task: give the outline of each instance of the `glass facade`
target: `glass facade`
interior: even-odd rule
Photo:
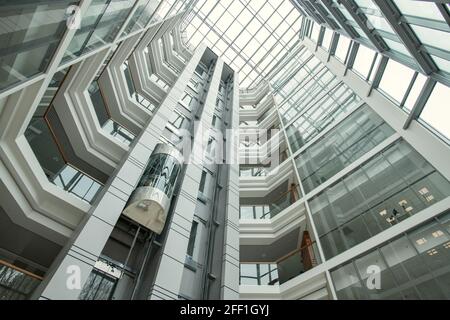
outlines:
[[[136,0],[93,0],[88,9],[86,14],[81,21],[80,27],[76,32],[62,60],[63,63],[67,62],[105,44],[110,43],[114,40],[132,8]]]
[[[98,193],[103,187],[102,183],[86,174],[76,166],[69,163],[62,152],[61,145],[55,137],[54,132],[47,119],[42,117],[34,117],[31,121],[25,133],[27,139],[49,181],[83,200],[92,203]],[[65,150],[69,149],[67,146]]]
[[[357,50],[349,50],[350,39],[341,34],[336,40],[336,49],[329,53],[353,71],[364,80],[371,84],[373,88],[383,94],[393,103],[407,113],[420,110],[412,115],[428,129],[448,144],[450,144],[450,137],[449,126],[445,120],[450,116],[450,112],[444,107],[443,101],[447,101],[450,97],[450,81],[446,81],[446,73],[440,72],[438,77],[430,82],[433,87],[431,95],[427,95],[423,92],[427,90],[427,76],[418,69],[393,56],[385,57],[387,63],[381,63],[383,53],[376,53],[372,48],[357,44]],[[289,106],[282,107],[283,116],[288,119],[294,115],[298,104],[294,102],[293,107]],[[310,31],[306,36],[317,43],[320,34],[314,37]],[[427,7],[435,4],[423,4]],[[324,34],[328,29],[322,28]],[[288,92],[294,87],[290,85]],[[324,50],[331,51],[324,46]],[[448,58],[449,51],[445,54]],[[305,61],[300,58],[299,62]],[[432,58],[436,60],[437,56]]]
[[[0,7],[0,91],[36,75],[45,72],[55,52],[66,29],[66,14],[67,8],[71,5],[77,5],[78,1],[65,0],[49,1],[44,2],[38,1],[32,2],[25,0],[16,0],[14,1],[1,1]]]
[[[330,258],[360,243],[402,221],[450,195],[450,183],[440,174],[418,153],[414,150],[404,141],[398,141],[316,196],[309,202],[313,217],[326,258]]]
[[[125,28],[121,36],[125,36],[147,26],[161,2],[161,0],[148,0],[145,2],[139,2],[138,6],[134,12],[132,17]]]
[[[331,275],[338,299],[450,299],[450,274],[447,263],[450,259],[450,213],[445,213],[430,221],[423,223],[416,228],[407,232],[372,250],[332,270]],[[368,270],[375,265],[380,280],[379,288],[369,285],[370,279],[368,279],[371,274]]]
[[[296,163],[305,193],[309,192],[330,178],[390,136],[394,133],[394,130],[387,125],[379,116],[366,105],[364,105],[349,116],[343,121],[305,151],[296,157]]]

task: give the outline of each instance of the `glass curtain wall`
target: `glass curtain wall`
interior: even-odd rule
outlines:
[[[376,248],[330,271],[338,299],[450,299],[450,275],[448,264],[450,257],[450,211],[427,222],[423,223],[416,228],[403,234]],[[367,285],[369,274],[368,270],[375,266],[380,272],[380,284],[379,289]]]
[[[41,73],[45,72],[53,56],[66,29],[66,12],[69,6],[74,5],[78,5],[79,1],[60,0],[52,1],[38,1],[17,0],[13,1],[0,1],[0,92],[9,87]]]
[[[326,258],[330,258],[339,254],[366,240],[434,204],[450,195],[450,183],[425,160],[419,153],[414,150],[405,142],[400,140],[395,143],[311,199],[309,203],[320,240]]]

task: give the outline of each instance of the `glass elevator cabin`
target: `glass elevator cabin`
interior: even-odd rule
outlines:
[[[123,212],[124,215],[143,226],[158,234],[161,233],[164,227],[175,185],[183,163],[183,157],[177,149],[170,145],[159,143],[155,148],[149,160],[148,164],[140,181],[131,196],[126,207]]]

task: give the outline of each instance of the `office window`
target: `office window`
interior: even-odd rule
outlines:
[[[206,181],[207,173],[208,172],[204,171],[202,173],[200,182],[199,187],[199,192],[203,193],[204,191]]]
[[[414,71],[410,68],[403,65],[391,59],[387,62],[387,65],[380,82],[379,89],[384,93],[394,100],[399,104],[403,99],[414,74]]]
[[[186,93],[184,93],[184,95],[181,100],[183,102],[184,106],[188,107],[190,111],[191,109],[190,107],[192,106],[193,98],[190,94]]]
[[[355,60],[353,64],[352,69],[358,73],[364,80],[368,79],[371,68],[373,61],[375,58],[376,52],[362,45],[359,45]]]
[[[432,299],[450,299],[450,273],[448,267],[448,262],[450,258],[450,234],[446,228],[448,213],[444,214],[432,219],[376,248],[338,267],[331,271],[331,276],[339,299],[419,299],[423,300]],[[371,289],[367,287],[367,281],[369,274],[368,270],[369,266],[377,266],[381,271],[380,275],[381,285],[379,289],[375,288]]]
[[[216,140],[212,137],[211,136],[208,140],[206,151],[208,155],[214,156],[215,152]]]
[[[93,0],[85,14],[81,20],[81,26],[76,32],[67,49],[62,61],[64,63],[103,45],[113,41],[126,19],[136,0]]]
[[[331,43],[333,35],[333,31],[332,31],[329,29],[325,28],[322,41],[321,46],[328,51],[330,48]]]
[[[449,106],[450,96],[450,88],[442,84],[437,83],[430,96],[420,116],[421,120],[428,124],[436,130],[445,138],[447,142],[450,142],[450,126],[449,122],[450,116],[450,110]]]
[[[190,232],[190,235],[187,250],[187,255],[192,257],[194,252],[195,244],[197,234],[198,222],[193,220]]]
[[[329,132],[313,145],[300,155],[296,157],[296,162],[297,166],[305,192],[309,192],[326,181],[340,171],[393,134],[394,130],[385,123],[371,108],[366,105],[357,110],[336,127]]]
[[[313,198],[309,203],[326,258],[330,258],[360,243],[402,221],[450,195],[450,183],[438,172],[418,153],[414,150],[404,141],[399,141],[394,144]]]
[[[177,111],[175,110],[171,115],[168,122],[178,129],[180,129],[187,120],[188,122],[188,119],[183,115]]]
[[[346,59],[348,51],[350,47],[350,43],[351,43],[350,39],[340,34],[337,46],[335,52],[335,57],[339,60],[344,63],[346,63]]]

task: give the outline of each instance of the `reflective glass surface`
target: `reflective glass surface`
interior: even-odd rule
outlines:
[[[450,183],[439,173],[419,154],[403,141],[399,141],[310,200],[310,206],[326,258],[330,258],[366,240],[382,231],[402,221],[450,195]]]
[[[14,0],[16,1],[2,1],[0,4],[0,91],[14,84],[24,81],[33,76],[45,71],[56,50],[63,35],[66,29],[66,12],[69,6],[78,4],[78,1],[62,0],[44,2],[40,1]]]
[[[339,299],[450,299],[450,273],[448,267],[448,262],[450,258],[450,235],[449,230],[450,214],[441,214],[437,219],[422,223],[418,227],[359,257],[331,271],[331,276]],[[379,288],[367,284],[374,284],[369,278],[372,274],[369,269],[379,271]]]
[[[380,117],[367,106],[364,106],[353,113],[337,126],[296,158],[296,163],[303,187],[306,193],[323,183],[357,159],[393,134],[394,130],[387,125]]]

